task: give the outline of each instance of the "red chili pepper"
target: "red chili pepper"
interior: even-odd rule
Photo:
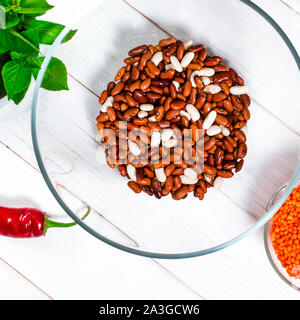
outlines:
[[[69,227],[75,226],[77,222],[67,223],[56,222],[48,219],[47,215],[43,212],[37,209],[29,208],[12,208],[0,207],[0,235],[9,237],[20,238],[26,238],[39,237],[45,235],[49,228],[58,227],[64,228]],[[90,206],[85,214],[82,218],[83,221],[87,217],[90,211]]]

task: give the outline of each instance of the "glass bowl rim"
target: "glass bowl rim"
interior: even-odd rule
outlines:
[[[180,259],[196,257],[216,252],[225,248],[243,239],[259,229],[269,221],[287,198],[300,178],[300,165],[299,163],[290,181],[290,183],[276,203],[270,208],[266,212],[254,225],[239,235],[231,239],[213,247],[197,251],[185,253],[173,253],[175,254],[149,252],[128,247],[107,238],[103,236],[88,226],[72,212],[60,196],[51,182],[43,162],[38,143],[37,130],[36,126],[37,122],[36,114],[39,91],[45,72],[52,57],[55,51],[59,46],[66,35],[71,30],[69,27],[65,27],[55,41],[49,48],[46,55],[37,79],[34,91],[31,110],[31,131],[33,147],[39,168],[45,181],[53,196],[67,214],[79,225],[86,231],[103,242],[126,252],[150,258],[165,259]],[[238,0],[247,5],[253,9],[270,23],[272,27],[276,30],[286,44],[295,60],[295,61],[300,71],[300,58],[294,46],[286,34],[270,15],[269,15],[261,8],[249,0]]]

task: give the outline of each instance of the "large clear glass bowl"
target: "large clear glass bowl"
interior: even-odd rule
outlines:
[[[99,2],[99,6],[83,17],[72,26],[66,28],[49,49],[37,81],[32,108],[32,137],[37,160],[45,180],[53,195],[71,218],[92,235],[113,246],[132,253],[155,258],[184,258],[208,254],[229,246],[263,226],[272,216],[288,196],[300,175],[298,164],[299,138],[299,57],[292,44],[277,24],[266,13],[249,1],[229,0],[225,1],[215,0],[164,1],[154,0],[150,2],[133,0],[127,1],[115,0]],[[220,56],[242,76],[249,87],[252,101],[248,136],[248,152],[243,170],[233,178],[226,181],[220,190],[211,188],[202,202],[191,196],[184,200],[177,202],[168,197],[158,200],[143,194],[135,195],[127,186],[127,180],[99,160],[103,155],[96,132],[96,117],[99,112],[98,97],[109,81],[113,79],[129,49],[144,43],[155,44],[162,38],[166,38],[170,34],[182,40],[192,39],[198,43],[203,43],[211,53]],[[50,59],[53,55],[64,61],[68,69],[70,90],[53,93],[39,88]],[[287,180],[289,184],[278,201],[265,212],[270,197]],[[93,212],[86,221],[80,221],[76,213],[83,203],[91,205]],[[69,43],[60,44],[70,28],[78,28],[78,33]]]

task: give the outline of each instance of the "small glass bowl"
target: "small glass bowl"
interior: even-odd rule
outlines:
[[[272,228],[273,218],[273,216],[265,226],[264,229],[264,242],[267,255],[268,258],[272,266],[275,271],[283,281],[284,281],[290,286],[298,291],[300,291],[300,280],[290,276],[287,272],[282,266],[279,260],[278,259],[272,244],[272,241],[270,236]],[[282,195],[286,189],[288,185],[283,185],[272,197],[268,205],[267,210],[269,210],[278,200]],[[298,182],[298,186],[299,184],[300,182]],[[299,267],[300,269],[300,264]]]

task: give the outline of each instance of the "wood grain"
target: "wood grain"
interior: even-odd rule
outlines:
[[[178,251],[184,245],[193,249],[200,242],[203,246],[228,239],[232,234],[247,228],[264,212],[264,208],[272,192],[291,175],[297,161],[294,150],[299,148],[299,120],[298,108],[293,93],[288,97],[289,109],[294,116],[287,115],[280,103],[270,96],[275,89],[262,77],[264,73],[272,71],[272,63],[278,63],[275,56],[269,61],[262,61],[262,69],[258,76],[253,69],[254,61],[250,59],[249,67],[244,64],[245,55],[240,57],[235,54],[235,43],[229,41],[230,51],[220,42],[216,45],[212,38],[205,39],[212,51],[224,56],[240,70],[250,84],[254,98],[253,110],[249,133],[249,153],[244,171],[239,176],[225,184],[221,192],[211,192],[208,198],[210,205],[182,202],[172,215],[159,216],[159,210],[169,211],[174,204],[167,202],[161,203],[159,208],[148,199],[138,198],[129,194],[124,181],[105,166],[101,166],[101,176],[94,178],[96,146],[94,120],[98,111],[97,98],[90,91],[97,95],[118,69],[120,58],[138,42],[152,42],[167,35],[142,15],[121,1],[105,2],[101,10],[96,10],[87,17],[93,28],[88,29],[86,22],[82,20],[78,36],[58,50],[57,55],[66,60],[70,75],[70,92],[50,95],[42,92],[43,103],[39,104],[39,111],[51,114],[49,121],[58,132],[50,132],[48,124],[41,121],[39,127],[41,138],[50,143],[42,146],[48,157],[47,164],[56,183],[65,186],[59,190],[70,205],[74,203],[74,210],[78,207],[75,195],[92,204],[102,216],[93,215],[90,225],[97,225],[104,233],[129,246],[138,244],[146,247],[154,244],[158,249],[169,248],[172,243],[171,239],[161,238],[164,230],[171,227],[171,236],[179,241],[173,244],[173,250]],[[149,260],[132,256],[108,247],[78,228],[63,235],[55,232],[43,241],[13,242],[9,239],[0,239],[4,258],[56,298],[72,298],[81,297],[102,298],[167,297],[207,299],[216,298],[297,298],[296,293],[281,282],[271,269],[264,252],[261,232],[234,246],[214,255],[183,261],[156,261],[164,268],[156,271],[149,264]],[[34,167],[38,166],[32,151],[29,123],[29,97],[21,108],[12,108],[1,113],[0,140]],[[15,176],[30,181],[33,187],[29,195],[36,194],[37,205],[53,212],[62,212],[54,200],[50,201],[47,189],[40,190],[41,178],[37,172],[15,158],[9,151],[2,148],[2,178],[9,182],[12,164],[17,162]],[[181,37],[192,35],[194,39],[206,38],[201,28],[205,20],[185,22],[184,15],[180,16],[175,25],[164,13],[170,13],[170,8],[153,13],[146,2],[129,1],[141,12],[167,31]],[[291,39],[296,39],[297,31],[288,21],[298,22],[298,14],[277,0],[271,5],[256,1],[281,21],[285,20]],[[137,208],[130,217],[136,224],[124,219],[125,210],[111,204],[108,195],[112,192],[117,195],[121,190],[124,194],[119,199],[120,203],[135,201],[137,206],[146,207],[142,215]],[[254,30],[261,30],[257,46],[267,54],[270,48],[287,56],[286,48],[276,45],[277,37],[263,41],[266,36],[258,24]],[[278,74],[287,69],[286,76],[299,84],[292,71],[294,67],[292,59],[288,59],[278,70]],[[78,172],[71,163],[74,156],[79,157],[82,165]],[[224,202],[234,224],[228,222],[228,216],[218,209]],[[18,183],[22,194],[28,194],[26,180]],[[213,218],[197,214],[194,205],[202,212],[213,211]],[[39,261],[35,258],[36,252],[47,249],[47,254]],[[221,2],[217,0],[204,3],[214,10]],[[191,211],[182,224],[179,210]],[[264,95],[264,91],[253,86],[258,80],[270,94]],[[223,6],[220,23],[227,20],[228,13]],[[50,275],[47,280],[38,271],[46,267]],[[274,174],[270,162],[282,169]],[[18,195],[14,187],[17,180],[10,183],[14,196]],[[182,31],[183,20],[185,26],[192,22],[188,30]],[[187,1],[179,1],[179,7],[183,8]],[[154,219],[160,219],[161,223],[157,228]],[[240,13],[233,12],[236,18],[241,20]],[[164,283],[170,289],[161,291]],[[118,20],[118,12],[122,12],[122,20]],[[263,185],[259,193],[255,185]],[[167,274],[161,276],[161,270],[168,270]],[[143,289],[140,284],[145,281],[146,276],[147,281]],[[64,242],[63,249],[56,239]],[[72,130],[73,126],[77,129],[75,137]],[[95,184],[101,197],[95,193]],[[90,272],[86,280],[86,267]],[[158,285],[160,294],[153,288]],[[144,227],[138,231],[136,225]],[[122,270],[116,267],[122,263]],[[246,28],[242,30],[246,33],[250,31]],[[107,63],[111,66],[107,73]],[[253,198],[254,202],[244,201]],[[166,5],[161,2],[159,8]],[[265,135],[256,135],[261,131]],[[197,34],[192,30],[198,28]]]

